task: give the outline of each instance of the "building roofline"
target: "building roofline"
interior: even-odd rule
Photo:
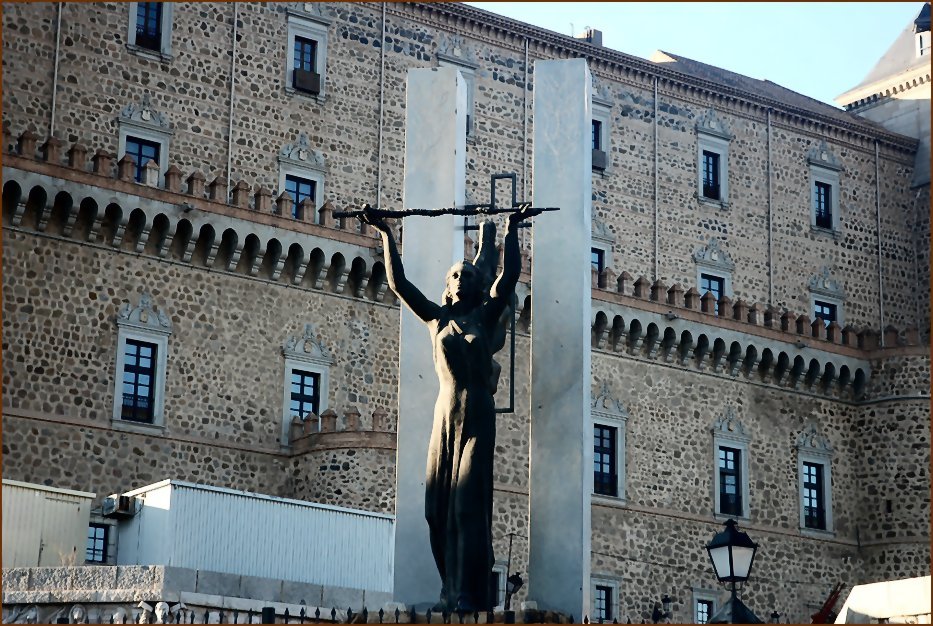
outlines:
[[[589,43],[584,40],[561,34],[458,2],[411,2],[405,3],[417,11],[466,21],[498,30],[509,35],[534,39],[539,43],[611,64],[623,65],[632,70],[653,77],[683,84],[693,88],[744,101],[749,104],[818,122],[872,139],[884,141],[898,148],[912,151],[916,149],[917,143],[915,139],[887,131],[874,125],[854,119],[850,121],[839,120],[828,115],[798,107],[748,91],[702,79],[692,75],[661,66],[646,59]]]

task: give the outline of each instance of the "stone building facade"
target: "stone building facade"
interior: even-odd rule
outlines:
[[[399,309],[387,287],[378,239],[357,224],[333,218],[334,211],[355,205],[402,206],[406,71],[453,64],[468,78],[467,191],[474,202],[488,201],[491,174],[515,172],[519,199],[530,195],[535,60],[585,57],[594,77],[594,130],[607,165],[593,171],[594,267],[592,356],[595,423],[612,428],[615,491],[593,497],[592,581],[610,601],[612,618],[646,620],[662,595],[673,597],[673,620],[693,621],[698,602],[723,600],[703,548],[728,516],[720,512],[719,448],[739,451],[740,523],[762,546],[742,599],[762,617],[776,610],[791,622],[808,621],[837,581],[852,584],[930,574],[929,181],[914,180],[919,139],[776,86],[660,51],[649,61],[464,6],[409,3],[165,3],[156,35],[134,29],[145,3],[11,4],[3,10],[3,474],[8,478],[109,494],[171,478],[383,512],[393,512]],[[519,286],[514,413],[501,415],[497,431],[495,550],[503,562],[513,532],[512,571],[527,571],[528,474],[530,275]],[[121,418],[118,392],[128,340],[160,346],[152,413],[143,423]],[[806,461],[823,471],[824,530],[804,527],[801,471]],[[293,421],[287,399],[295,370],[317,375],[317,419]],[[317,94],[295,89],[295,43],[313,42]],[[297,208],[285,188],[295,176],[313,190]],[[144,168],[124,155],[131,146],[159,151]],[[817,304],[832,307],[833,323],[817,319]],[[499,394],[513,382],[505,371]]]

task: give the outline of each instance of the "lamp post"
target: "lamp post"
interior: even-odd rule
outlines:
[[[730,583],[731,587],[730,612],[729,623],[763,623],[737,597],[735,584],[744,582],[748,580],[758,546],[749,537],[746,533],[737,529],[735,520],[729,519],[725,524],[725,529],[715,535],[706,547],[719,583]]]

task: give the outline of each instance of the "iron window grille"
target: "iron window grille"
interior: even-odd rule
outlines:
[[[109,527],[104,524],[91,523],[88,528],[88,533],[86,551],[86,561],[94,563],[105,563],[107,559],[107,544]]]
[[[594,618],[600,623],[604,623],[613,620],[612,589],[607,586],[595,585],[595,605]]]
[[[720,446],[719,451],[719,474],[720,494],[719,511],[723,515],[739,516],[743,514],[741,475],[741,450]]]
[[[716,200],[720,200],[720,155],[710,151],[704,150],[702,154],[703,188],[703,197]]]
[[[297,370],[292,370],[291,377],[290,409],[292,417],[296,416],[303,420],[311,414],[318,415],[320,404],[320,374]]]
[[[602,143],[601,139],[602,127],[602,122],[599,120],[592,120],[591,126],[592,128],[592,150],[602,150]]]
[[[695,610],[695,622],[698,624],[704,624],[708,623],[713,611],[713,602],[709,600],[697,600]]]
[[[315,181],[292,175],[286,175],[285,180],[285,189],[292,197],[293,202],[292,213],[292,217],[296,219],[304,219],[302,212],[301,203],[308,197],[313,203],[315,199],[316,184]]]
[[[820,228],[833,229],[832,203],[832,185],[820,181],[816,181],[814,186],[815,200],[815,225]]]
[[[154,394],[156,371],[157,346],[154,344],[127,338],[123,375],[122,405],[121,418],[126,420],[149,423],[153,423]]]
[[[317,42],[307,38],[296,36],[294,43],[294,69],[312,72],[316,71],[317,49]]]
[[[826,530],[826,513],[824,503],[823,466],[817,463],[803,462],[803,469],[804,476],[803,483],[804,515],[804,524],[806,528]]]
[[[618,497],[617,478],[616,428],[597,424],[594,427],[594,494]]]
[[[137,4],[136,25],[136,37],[135,42],[137,46],[158,52],[161,50],[162,26],[162,14],[163,8],[161,2],[146,2]]]
[[[125,142],[125,154],[129,155],[134,161],[135,165],[134,178],[137,183],[142,181],[143,166],[151,160],[158,164],[160,159],[160,145],[156,142],[146,140],[128,135]]]

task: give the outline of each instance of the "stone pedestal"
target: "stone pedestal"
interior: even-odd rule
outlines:
[[[438,599],[441,584],[432,555],[424,507],[424,495],[427,452],[438,388],[433,362],[430,337],[422,321],[402,305],[400,335],[396,521],[395,534],[395,577],[394,600],[410,605]],[[465,196],[465,159],[466,91],[464,79],[455,68],[410,69],[407,84],[404,208],[427,209],[463,205]],[[463,258],[463,234],[454,215],[437,217],[406,217],[403,224],[403,259],[406,277],[434,302],[440,303],[448,268]]]
[[[558,206],[560,211],[541,215],[534,220],[532,264],[532,304],[529,557],[528,595],[541,609],[579,616],[590,613],[590,499],[593,483],[593,431],[590,417],[591,373],[590,350],[591,316],[591,76],[584,59],[554,61],[538,61],[535,65],[533,164],[533,202],[535,206]]]

